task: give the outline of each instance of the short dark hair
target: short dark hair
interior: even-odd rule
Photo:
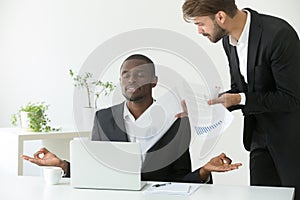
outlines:
[[[185,1],[182,7],[184,21],[190,22],[191,18],[205,16],[212,16],[219,12],[219,11],[223,11],[231,18],[235,16],[238,10],[234,0],[185,0]]]
[[[141,60],[146,62],[147,65],[148,63],[150,68],[151,66],[151,70],[153,73],[154,76],[155,74],[155,67],[154,63],[151,59],[144,55],[140,54],[135,54],[131,55],[124,60],[121,67],[121,70],[123,65],[126,61],[131,60]]]

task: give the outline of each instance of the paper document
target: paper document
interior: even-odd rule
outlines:
[[[177,119],[175,115],[182,112],[182,110],[179,97],[171,91],[167,91],[161,95],[136,121],[135,124],[129,124],[131,131],[132,129],[132,134],[129,135],[137,138],[140,144],[141,148],[141,153],[144,154],[162,137],[173,124]]]
[[[233,120],[233,116],[222,104],[208,105],[208,100],[212,99],[217,97],[220,91],[221,87],[216,87],[212,88],[209,92],[205,90],[205,87],[198,85],[191,85],[192,89],[188,92],[184,92],[179,96],[186,101],[188,112],[189,119],[190,121],[192,134],[191,143],[196,149],[199,153],[199,159],[202,159],[206,157],[216,145],[221,135],[230,125]]]
[[[194,126],[195,131],[199,136],[205,134],[206,134],[210,137],[214,137],[223,132],[228,128],[231,123],[233,119],[233,115],[221,104],[215,104],[217,105],[212,105],[210,106],[212,110],[213,115],[208,123],[206,121],[206,124],[202,122],[198,122],[198,124],[193,124]]]
[[[151,185],[144,191],[144,193],[153,194],[160,194],[177,195],[189,195],[196,191],[200,185],[196,184],[180,183],[155,183]]]

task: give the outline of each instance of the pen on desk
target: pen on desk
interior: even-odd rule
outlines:
[[[165,186],[172,183],[170,183],[169,181],[169,183],[157,184],[156,184],[151,187],[158,187]]]

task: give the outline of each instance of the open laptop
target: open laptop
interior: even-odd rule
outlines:
[[[140,147],[138,143],[122,142],[95,141],[91,141],[87,139],[78,139],[70,141],[71,180],[71,185],[75,188],[113,189],[128,190],[140,190],[145,184],[145,182],[141,181],[141,172],[142,160]]]

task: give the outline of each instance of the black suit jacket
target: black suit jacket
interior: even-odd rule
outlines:
[[[170,129],[165,133],[163,137],[152,146],[147,152],[142,168],[142,179],[149,181],[163,181],[186,182],[193,182],[200,183],[199,169],[191,173],[191,163],[189,151],[190,135],[190,126],[188,118],[182,118],[176,120]],[[126,132],[123,117],[124,103],[122,103],[96,112],[92,134],[92,140],[99,141],[128,141],[127,133]]]
[[[278,145],[275,148],[287,148],[292,141],[299,140],[295,143],[300,143],[298,132],[300,128],[300,83],[299,79],[300,75],[300,47],[298,35],[295,31],[288,23],[281,19],[266,15],[260,14],[248,8],[251,14],[251,20],[248,47],[248,53],[247,72],[248,84],[246,85],[243,78],[240,73],[238,58],[235,47],[229,45],[229,37],[223,38],[223,46],[229,61],[231,80],[231,93],[237,93],[244,92],[246,95],[246,104],[242,108],[244,116],[244,145],[247,150],[250,150],[253,131],[265,130],[269,132],[269,143]]]

